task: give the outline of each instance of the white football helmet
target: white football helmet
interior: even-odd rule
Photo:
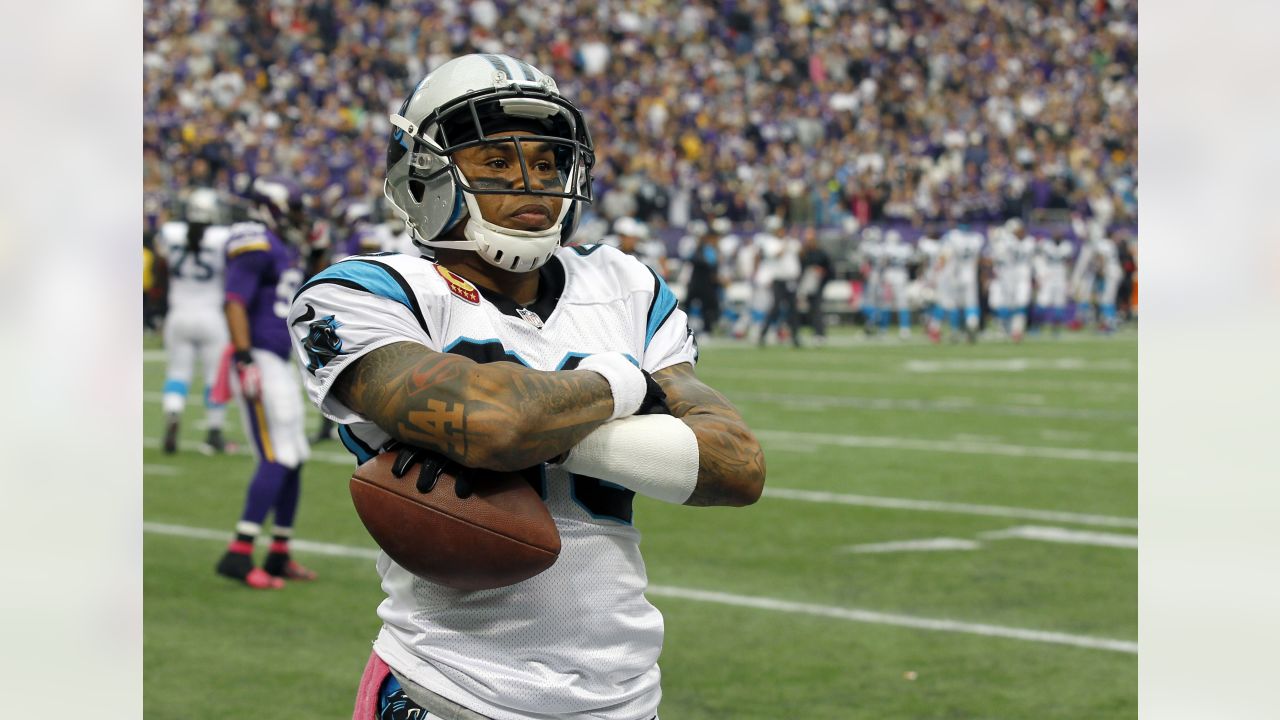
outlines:
[[[425,77],[390,120],[395,129],[388,147],[384,194],[408,227],[414,242],[424,247],[473,250],[490,263],[507,271],[526,272],[542,266],[559,246],[570,239],[591,197],[590,169],[594,163],[594,147],[580,111],[560,95],[554,79],[528,64],[506,55],[474,54],[452,59]],[[559,215],[547,230],[518,230],[497,225],[482,216],[475,196],[481,194],[521,194],[564,198]],[[524,177],[523,187],[495,187],[479,178],[466,178],[450,155],[464,148],[505,143],[513,145]],[[557,184],[532,189],[524,146],[531,143],[550,145],[555,159]],[[465,219],[464,239],[442,240],[442,236]],[[497,132],[527,130],[531,135],[494,136]]]
[[[186,200],[185,213],[185,219],[188,223],[209,225],[217,222],[220,211],[220,200],[216,191],[209,188],[198,188],[191,191]]]

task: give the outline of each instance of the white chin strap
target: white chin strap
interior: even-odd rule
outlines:
[[[538,269],[549,260],[560,244],[563,222],[573,204],[572,200],[564,199],[554,224],[546,230],[536,231],[525,231],[502,227],[485,219],[474,194],[464,191],[462,193],[469,212],[463,233],[468,243],[448,243],[455,247],[466,244],[492,265],[511,272],[526,272]],[[565,187],[572,187],[577,170],[570,172]],[[470,184],[459,168],[458,174]]]
[[[484,219],[474,195],[467,192],[462,192],[469,211],[463,234],[480,256],[492,265],[511,272],[526,272],[535,270],[547,262],[559,246],[563,221],[571,204],[569,200],[564,201],[555,223],[549,229],[538,231],[524,231],[502,227]]]

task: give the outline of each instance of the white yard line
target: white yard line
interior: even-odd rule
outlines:
[[[1110,527],[1138,527],[1137,519],[1036,509],[861,495],[771,487],[766,487],[763,494],[767,498],[914,511],[935,512],[950,514],[1004,517],[1025,520],[1072,523],[1082,525]],[[355,459],[346,452],[313,451],[309,461],[339,465],[354,469]],[[161,442],[155,438],[143,438],[144,447],[158,448]],[[231,454],[247,456],[253,454],[249,448],[241,446]],[[193,439],[184,438],[182,443],[197,442]]]
[[[911,411],[986,414],[1054,418],[1097,419],[1137,422],[1137,412],[1116,411],[1101,409],[1044,406],[1045,397],[1024,395],[1010,398],[1036,398],[1034,406],[1029,399],[1026,405],[980,404],[969,398],[942,398],[931,400],[912,398],[898,398],[756,392],[726,392],[727,396],[736,403],[749,402],[774,403],[809,409],[822,409],[831,407],[886,411]]]
[[[917,359],[907,360],[903,365],[904,371],[916,373],[1019,373],[1032,370],[1043,371],[1064,371],[1129,372],[1134,370],[1134,362],[1127,360],[1113,360],[1089,361],[1082,358],[981,358],[975,359],[925,360]]]
[[[146,463],[143,467],[144,474],[153,475],[175,476],[181,473],[180,469],[174,466],[167,465]]]
[[[775,499],[881,508],[910,511],[934,512],[950,514],[1000,517],[1047,522],[1062,522],[1088,526],[1138,528],[1138,519],[1130,518],[1014,507],[922,500],[915,499],[858,495],[765,486],[764,497]]]
[[[932,440],[884,436],[865,436],[799,432],[756,429],[754,434],[762,441],[788,444],[793,443],[804,445],[829,445],[843,447],[872,449],[915,450],[946,453],[1045,458],[1050,459],[1118,463],[1138,463],[1138,454],[1134,452],[1057,447],[1027,446],[1002,443]]]
[[[1129,534],[1119,534],[1084,531],[1053,527],[1033,526],[1020,526],[1003,530],[983,533],[979,536],[985,539],[1022,539],[1058,543],[1088,545],[1134,549],[1138,549],[1138,536]]]
[[[1082,380],[1072,378],[1056,379],[1044,379],[1005,375],[1001,377],[946,377],[936,374],[897,372],[859,372],[805,369],[774,370],[768,369],[715,366],[707,366],[700,373],[705,378],[723,378],[773,381],[780,380],[815,383],[843,383],[889,385],[945,385],[949,387],[988,388],[1004,392],[1030,389],[1061,392],[1094,392],[1111,395],[1136,395],[1138,385],[1135,371],[1132,382],[1117,382]]]
[[[1136,654],[1138,649],[1137,642],[940,619],[936,619],[793,602],[775,599],[651,584],[646,591],[647,595],[837,619],[849,621],[936,631],[951,632]],[[231,529],[223,531],[152,522],[144,522],[144,530],[151,533],[214,541],[227,541],[231,535]],[[378,553],[372,549],[294,539],[290,542],[295,549],[318,554],[374,560]]]
[[[1138,652],[1138,642],[963,622],[944,619],[934,619],[864,610],[841,608],[716,592],[650,585],[646,594],[744,607],[832,618],[851,621],[937,631],[954,632],[1035,642],[1066,645],[1134,654]]]
[[[197,539],[227,542],[234,536],[234,530],[230,527],[224,531],[153,522],[144,522],[143,527],[146,532]],[[380,552],[376,549],[356,547],[310,541],[299,539],[291,539],[290,544],[293,548],[314,554],[375,560]],[[265,536],[258,538],[259,544],[265,545],[271,540]]]
[[[911,552],[952,551],[967,551],[980,549],[982,545],[978,541],[954,538],[941,537],[855,545],[839,548],[843,552],[858,554],[869,554]]]

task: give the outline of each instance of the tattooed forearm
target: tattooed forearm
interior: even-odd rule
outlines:
[[[684,363],[659,371],[653,375],[667,394],[668,405],[675,416],[682,419],[694,432],[698,440],[699,458],[699,472],[696,490],[685,504],[701,506],[751,504],[757,500],[763,488],[765,476],[765,462],[761,447],[737,411],[723,395],[703,383],[694,375],[691,365]]]
[[[416,343],[391,344],[363,356],[341,374],[332,389],[337,398],[399,440],[433,449],[467,466],[503,470],[517,470],[542,462],[567,451],[611,416],[612,398],[608,383],[599,374],[588,371],[541,372],[511,363],[479,364],[459,356],[435,352]]]

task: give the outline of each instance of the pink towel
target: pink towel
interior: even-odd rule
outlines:
[[[353,714],[353,720],[377,720],[380,690],[385,679],[390,672],[389,666],[374,652],[372,652],[361,678]]]
[[[218,404],[224,404],[232,400],[232,394],[230,380],[231,362],[235,347],[229,343],[224,350],[220,359],[214,383],[210,392],[210,402]]]

